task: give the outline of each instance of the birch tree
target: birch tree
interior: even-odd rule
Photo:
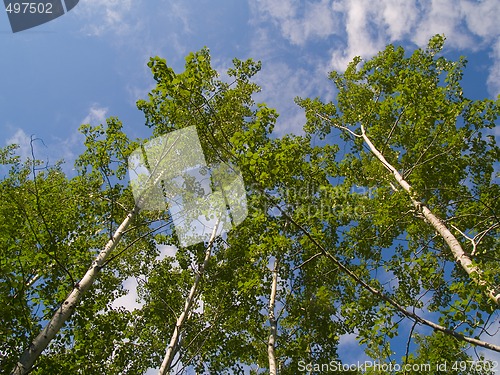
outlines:
[[[17,163],[11,171],[12,177],[4,181],[4,186],[14,199],[9,199],[15,211],[19,213],[19,223],[25,223],[35,251],[34,255],[21,248],[17,250],[22,256],[10,272],[17,277],[25,277],[31,273],[38,281],[25,283],[15,294],[19,298],[26,301],[25,316],[30,316],[33,340],[24,343],[25,349],[11,373],[20,374],[30,371],[40,355],[50,344],[76,310],[84,295],[95,282],[98,275],[113,251],[118,253],[139,243],[144,232],[130,226],[141,222],[137,218],[139,206],[132,204],[127,214],[123,208],[130,196],[119,184],[110,185],[111,178],[123,178],[123,167],[115,170],[110,169],[109,160],[116,153],[126,154],[128,141],[122,132],[120,123],[110,119],[106,131],[101,127],[92,134],[87,133],[89,150],[81,156],[79,162],[91,172],[83,173],[71,180],[66,178],[59,167],[42,167],[42,163],[34,159],[24,164]],[[121,274],[117,277],[118,269],[106,272],[97,290],[90,300],[92,306],[85,303],[78,320],[85,325],[89,325],[89,317],[100,309],[105,309],[119,290],[115,290],[128,273],[121,264]],[[119,246],[124,232],[129,232],[129,240]],[[46,306],[42,315],[36,307],[37,302]],[[33,266],[33,260],[47,264]],[[44,322],[43,328],[37,332],[39,322]],[[97,139],[106,133],[106,142]],[[46,365],[53,369],[54,364],[49,361]],[[84,268],[86,263],[91,265],[85,272]],[[60,344],[60,338],[50,349]],[[27,208],[31,199],[33,208]],[[69,294],[63,297],[68,287]],[[102,251],[95,252],[101,246]],[[43,368],[41,362],[38,367]]]
[[[179,344],[181,330],[184,328],[185,321],[189,318],[199,290],[199,284],[210,259],[217,231],[218,221],[217,221],[214,227],[205,252],[205,256],[203,260],[203,263],[198,266],[193,284],[186,299],[183,311],[181,313],[177,319],[168,347],[167,347],[165,356],[159,370],[159,375],[165,375],[171,368],[173,359],[179,348]]]
[[[186,332],[190,344],[181,356],[192,360],[198,372],[222,373],[242,370],[240,364],[252,365],[256,373],[268,370],[266,318],[262,313],[272,283],[265,276],[268,256],[281,247],[289,250],[281,255],[283,267],[281,276],[288,284],[280,297],[281,315],[279,330],[280,343],[275,352],[282,373],[295,373],[299,362],[324,363],[337,357],[337,347],[341,335],[357,333],[360,344],[366,345],[368,355],[382,362],[390,361],[390,339],[398,336],[398,328],[405,318],[417,326],[426,325],[460,342],[451,349],[457,356],[467,343],[497,350],[497,346],[473,337],[473,330],[454,330],[452,320],[458,309],[451,304],[455,280],[438,268],[433,248],[441,243],[420,216],[410,217],[416,207],[405,201],[401,189],[393,189],[397,182],[359,177],[355,166],[377,171],[369,158],[360,162],[353,160],[361,148],[355,143],[352,154],[337,155],[340,148],[336,138],[321,147],[311,147],[313,137],[327,135],[321,131],[313,132],[311,127],[324,122],[307,107],[308,122],[305,136],[287,136],[272,140],[271,134],[277,113],[263,104],[252,110],[251,93],[259,89],[250,83],[231,89],[215,79],[216,75],[210,68],[207,51],[188,56],[185,73],[176,74],[160,59],[153,59],[150,65],[158,84],[151,94],[149,102],[139,102],[156,134],[192,123],[201,124],[202,141],[213,160],[230,160],[240,167],[249,187],[247,194],[251,209],[250,217],[242,226],[228,235],[226,249],[216,257],[219,267],[207,270],[216,287],[204,291],[204,315],[195,316]],[[432,76],[433,68],[423,51],[417,51],[408,72]],[[424,318],[422,295],[431,294],[432,290],[437,305],[424,306],[431,311],[438,310],[446,320],[441,324]],[[236,61],[236,76],[247,80],[258,70],[258,66]],[[390,282],[376,276],[388,269],[400,287],[394,291]],[[408,335],[409,350],[433,341],[431,337],[412,343],[412,330]],[[345,84],[345,98],[356,97],[356,86]],[[204,77],[207,83],[193,87],[192,74]],[[396,67],[405,61],[400,50],[391,60]],[[288,220],[295,225],[285,234],[278,229]],[[318,112],[321,116],[334,105],[326,104]],[[370,108],[369,97],[362,96],[364,108]],[[199,332],[210,334],[195,344]],[[406,233],[412,236],[409,244],[401,240]],[[392,66],[385,69],[390,77],[397,69]],[[478,329],[488,327],[478,320],[474,323]],[[471,309],[471,323],[479,310]],[[312,108],[318,102],[303,101]],[[415,89],[410,84],[406,89],[412,93]],[[410,352],[402,360],[411,361]],[[237,264],[230,261],[233,255],[238,260]],[[483,311],[490,312],[488,303]],[[450,137],[459,137],[453,131]]]
[[[331,72],[330,78],[339,91],[336,102],[324,103],[317,99],[299,99],[298,103],[305,109],[308,120],[306,130],[328,140],[343,138],[351,148],[338,166],[346,188],[360,193],[361,213],[349,229],[343,231],[341,244],[342,257],[359,257],[370,271],[388,273],[389,280],[372,285],[403,306],[441,313],[440,321],[449,334],[479,335],[489,327],[488,321],[498,314],[498,206],[499,188],[494,176],[500,153],[492,132],[497,125],[499,103],[489,99],[475,101],[465,98],[460,83],[466,58],[450,61],[439,55],[445,39],[436,35],[425,50],[419,49],[409,56],[399,47],[389,46],[368,62],[356,57],[344,73]],[[375,346],[388,347],[388,339],[397,333],[398,322],[383,313],[398,314],[393,305],[376,309],[381,315],[375,319],[369,318],[366,323],[359,322],[360,338],[376,351]],[[384,305],[379,296],[365,306]],[[498,346],[489,345],[485,335],[485,340],[477,343],[498,351]],[[325,185],[324,190],[334,194],[337,187]],[[341,215],[346,210],[337,206]],[[350,311],[346,301],[344,311]]]

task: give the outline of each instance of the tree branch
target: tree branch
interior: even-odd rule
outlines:
[[[85,292],[90,288],[97,276],[108,255],[115,249],[122,237],[123,233],[138,213],[140,209],[137,205],[127,216],[115,232],[104,248],[95,259],[79,283],[76,283],[72,291],[47,324],[24,352],[12,372],[12,375],[23,375],[28,373],[36,360],[54,337],[73,313]]]
[[[500,345],[497,345],[477,339],[466,336],[460,333],[437,324],[429,320],[423,318],[412,312],[408,311],[402,306],[379,290],[373,287],[368,284],[331,254],[301,225],[277,205],[276,206],[279,211],[298,228],[311,240],[313,244],[319,248],[325,256],[338,266],[338,267],[358,284],[371,293],[391,305],[402,314],[413,321],[427,326],[433,328],[433,329],[455,337],[460,340],[498,352],[500,352]]]
[[[398,183],[408,194],[412,203],[416,208],[434,228],[441,236],[450,249],[456,261],[469,276],[480,286],[486,289],[486,294],[496,305],[500,305],[500,290],[492,286],[482,278],[482,270],[475,266],[470,258],[462,248],[460,243],[443,222],[425,205],[419,201],[408,182],[402,176],[397,169],[392,166],[385,158],[383,154],[379,151],[367,136],[363,125],[361,123],[361,136],[372,152],[386,168],[391,172]]]

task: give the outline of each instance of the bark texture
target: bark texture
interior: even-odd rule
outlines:
[[[270,335],[268,341],[268,348],[269,370],[269,375],[276,375],[277,371],[275,349],[276,342],[277,336],[277,320],[275,316],[275,303],[277,288],[277,272],[278,262],[276,259],[274,263],[274,268],[272,272],[272,282],[271,293],[269,303],[269,313],[270,331]]]

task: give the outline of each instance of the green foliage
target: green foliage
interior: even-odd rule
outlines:
[[[363,189],[368,195],[358,202],[364,205],[364,215],[358,217],[341,233],[340,252],[359,258],[362,267],[375,277],[378,272],[387,273],[389,280],[377,287],[404,307],[439,311],[441,324],[469,335],[476,335],[486,322],[479,316],[491,314],[495,308],[463,270],[458,266],[444,241],[420,215],[392,175],[364,144],[361,134],[363,128],[373,144],[410,184],[412,197],[428,207],[449,226],[491,285],[498,285],[498,233],[498,185],[494,180],[493,171],[499,161],[500,151],[491,132],[500,113],[499,103],[488,99],[473,101],[464,97],[460,83],[466,60],[450,61],[439,55],[445,38],[437,36],[430,40],[427,50],[416,50],[411,56],[405,56],[404,49],[390,46],[366,63],[356,57],[344,73],[331,72],[330,78],[339,91],[336,102],[323,103],[318,99],[296,99],[305,110],[308,121],[305,127],[307,133],[319,135],[325,139],[338,139],[338,132],[351,148],[339,165],[343,183],[350,189]],[[393,333],[370,320],[360,330],[361,339],[382,348]],[[386,308],[377,298],[363,307],[387,323],[396,312],[385,312]],[[358,327],[362,317],[353,319]]]
[[[364,145],[360,136],[363,127],[373,143],[412,186],[412,196],[433,210],[449,226],[491,284],[499,284],[499,187],[493,176],[500,154],[491,130],[496,126],[500,103],[489,100],[472,101],[464,97],[460,84],[465,59],[451,61],[439,56],[445,39],[436,35],[426,48],[407,56],[402,48],[389,46],[368,62],[356,57],[344,73],[332,72],[329,77],[339,91],[335,102],[324,103],[319,99],[296,99],[306,112],[305,135],[273,137],[278,112],[251,98],[261,89],[251,80],[260,69],[260,62],[235,60],[223,80],[211,66],[208,48],[188,55],[183,73],[177,73],[157,56],[147,63],[157,84],[146,99],[137,102],[154,137],[195,124],[208,164],[223,162],[239,166],[245,182],[249,214],[244,222],[215,242],[212,256],[196,294],[196,303],[182,329],[176,369],[186,366],[200,373],[264,373],[268,370],[269,304],[272,277],[270,266],[278,259],[278,287],[275,312],[278,322],[276,355],[281,374],[297,374],[300,364],[323,364],[337,360],[340,337],[354,335],[369,357],[381,364],[393,364],[397,356],[406,364],[468,361],[467,346],[452,336],[428,332],[406,317],[394,304],[434,319],[447,328],[466,335],[479,337],[497,315],[496,309],[454,260],[443,240],[434,231],[386,169]],[[135,204],[126,179],[127,157],[146,140],[128,140],[118,119],[110,117],[104,126],[82,125],[86,150],[76,161],[78,176],[69,179],[59,166],[49,167],[32,160],[20,162],[13,146],[0,150],[0,162],[10,170],[1,182],[0,263],[0,298],[2,371],[9,371],[29,341],[85,272],[94,257]],[[141,211],[70,320],[37,363],[33,373],[138,374],[159,366],[175,325],[204,257],[206,243],[179,249],[175,256],[158,260],[158,245],[175,245],[171,218],[167,211]],[[124,294],[123,281],[129,278],[137,279],[142,306],[133,311],[113,307],[113,300]],[[401,342],[407,342],[407,355],[401,355]],[[323,138],[319,146],[313,146],[311,139]],[[467,373],[459,367],[454,373]],[[382,373],[373,369],[365,373]]]

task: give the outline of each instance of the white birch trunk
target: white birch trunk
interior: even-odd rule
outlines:
[[[88,290],[95,280],[102,266],[109,255],[116,247],[121,239],[123,234],[138,213],[140,209],[137,205],[127,216],[115,232],[104,248],[94,260],[84,276],[74,287],[70,294],[58,309],[51,319],[21,356],[11,375],[23,375],[28,373],[39,356],[74,312],[84,293]]]
[[[184,309],[180,316],[178,318],[168,346],[161,366],[158,373],[160,375],[165,375],[170,369],[174,357],[178,350],[180,332],[185,322],[189,317],[195,298],[194,298],[198,288],[201,278],[210,258],[213,245],[216,235],[219,222],[217,220],[205,252],[205,258],[196,275],[195,280],[186,299]]]
[[[275,315],[275,303],[277,288],[277,284],[278,262],[275,258],[274,267],[272,274],[272,282],[271,293],[269,303],[269,311],[270,333],[268,341],[268,348],[269,370],[269,375],[277,375],[276,357],[275,352],[275,347],[277,336],[277,321]]]
[[[456,261],[478,285],[485,287],[487,295],[495,304],[500,305],[500,291],[487,283],[481,276],[482,272],[477,266],[473,265],[471,258],[464,251],[460,243],[443,222],[426,206],[419,202],[411,190],[411,186],[403,177],[396,168],[387,161],[384,156],[373,144],[366,134],[363,125],[361,128],[363,140],[367,143],[371,151],[393,175],[401,187],[408,193],[413,204],[423,215],[444,240],[449,247]]]

